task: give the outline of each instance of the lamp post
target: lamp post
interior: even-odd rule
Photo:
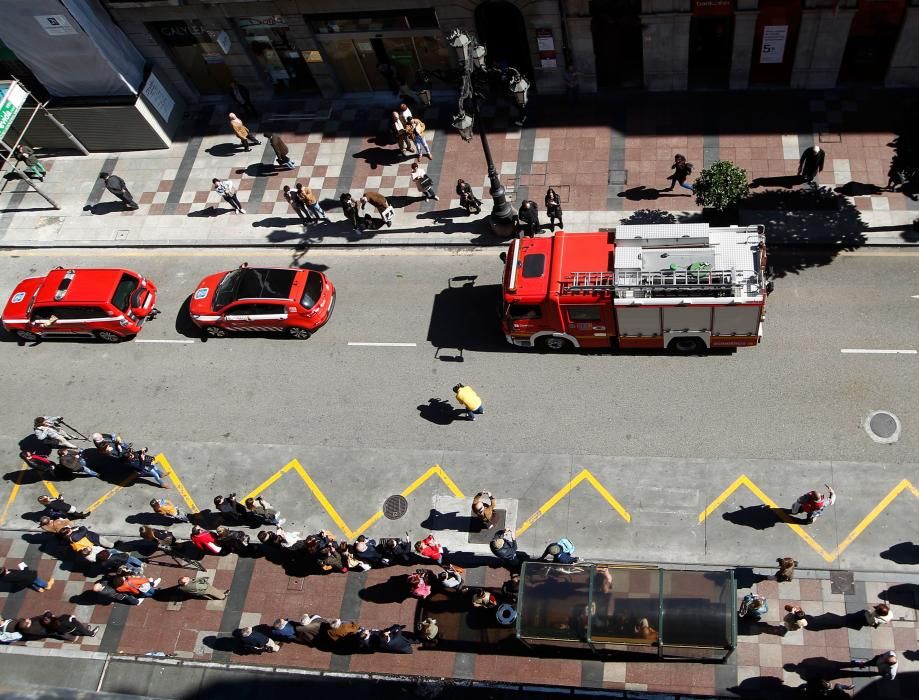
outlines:
[[[462,82],[458,103],[458,112],[451,122],[465,142],[471,141],[477,127],[486,160],[490,185],[489,192],[493,200],[493,207],[489,222],[495,234],[510,237],[514,232],[514,210],[508,201],[493,160],[485,130],[480,120],[480,104],[485,97],[481,89],[477,89],[476,80],[484,84],[492,73],[498,73],[497,69],[488,69],[486,62],[486,48],[458,27],[448,35],[447,39],[456,52],[462,71]],[[521,113],[523,119],[523,109],[526,105],[529,82],[516,69],[508,69],[508,86]]]

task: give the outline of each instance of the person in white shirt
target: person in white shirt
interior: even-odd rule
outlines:
[[[432,180],[427,175],[425,170],[417,162],[412,164],[412,179],[415,183],[418,190],[424,195],[426,199],[440,200],[434,189]]]

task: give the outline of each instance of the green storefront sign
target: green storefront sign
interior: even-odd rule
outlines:
[[[12,82],[5,86],[6,90],[3,96],[3,100],[0,104],[0,139],[4,138],[14,120],[25,101],[27,94],[18,83]]]

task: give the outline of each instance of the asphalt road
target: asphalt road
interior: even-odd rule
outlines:
[[[688,358],[654,353],[541,354],[515,349],[502,340],[495,315],[501,266],[494,251],[321,251],[293,261],[326,270],[339,291],[333,320],[306,342],[278,337],[236,337],[203,341],[189,323],[182,305],[201,277],[247,260],[254,265],[289,265],[292,259],[281,252],[169,250],[108,254],[62,250],[0,253],[0,290],[12,290],[19,279],[61,265],[133,267],[158,283],[163,314],[144,329],[138,340],[115,345],[87,342],[0,343],[0,366],[5,367],[0,423],[8,472],[17,469],[17,442],[28,434],[34,415],[61,414],[81,431],[114,430],[169,456],[199,503],[210,493],[253,488],[294,456],[315,468],[335,505],[353,530],[374,511],[385,493],[399,492],[429,464],[442,463],[465,492],[481,487],[514,492],[520,523],[587,464],[630,512],[661,519],[652,529],[621,537],[633,558],[733,562],[750,550],[747,531],[696,523],[696,516],[740,474],[746,474],[781,504],[827,480],[848,484],[844,502],[852,506],[825,535],[838,543],[901,477],[918,483],[919,355],[843,353],[842,349],[919,349],[918,257],[912,253],[840,255],[832,264],[780,278],[770,300],[763,344],[731,353]],[[535,545],[574,525],[591,532],[597,552],[609,546],[596,524],[623,522],[598,498],[588,496],[586,515],[570,504],[546,517],[554,532],[531,530]],[[450,386],[460,381],[473,385],[484,399],[486,414],[474,423],[431,421],[420,408],[431,398],[452,400]],[[848,550],[852,567],[883,568],[875,554],[893,535],[880,520]],[[899,441],[891,446],[873,443],[862,427],[870,411],[891,410],[903,425]],[[914,501],[896,502],[897,516],[919,521]],[[118,507],[143,509],[149,490]],[[270,500],[291,500],[288,513],[298,501],[274,487]],[[299,524],[328,524],[315,510]],[[353,345],[349,343],[414,343],[401,347]],[[739,491],[724,506],[735,507]]]

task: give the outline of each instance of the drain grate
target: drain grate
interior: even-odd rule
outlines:
[[[885,411],[873,411],[865,420],[864,427],[869,436],[876,442],[883,444],[888,444],[896,442],[899,437],[901,426],[899,419],[892,413]]]

